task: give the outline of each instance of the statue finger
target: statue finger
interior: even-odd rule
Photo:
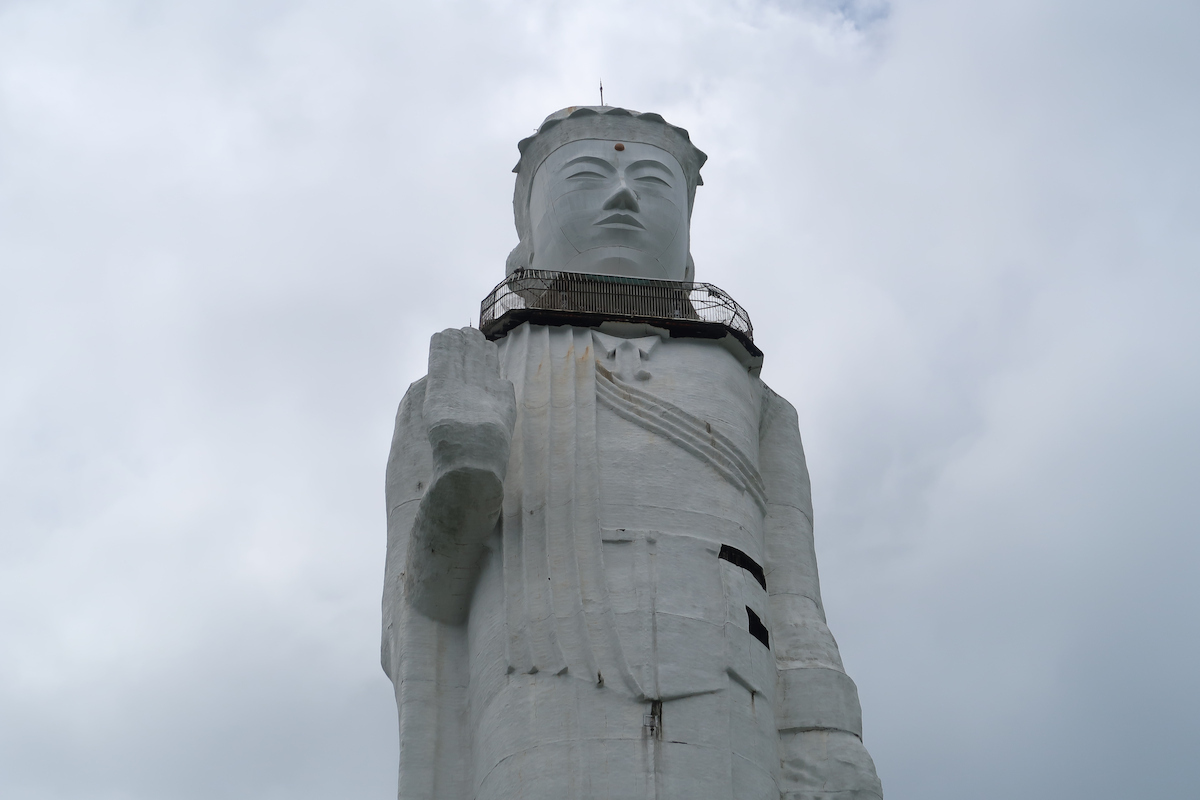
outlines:
[[[428,372],[431,389],[440,390],[444,383],[462,382],[465,364],[464,341],[461,332],[455,329],[448,329],[434,334],[430,342]]]

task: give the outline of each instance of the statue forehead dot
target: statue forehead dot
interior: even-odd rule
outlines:
[[[622,151],[625,149],[625,145],[622,143],[617,143],[613,146],[616,151]]]

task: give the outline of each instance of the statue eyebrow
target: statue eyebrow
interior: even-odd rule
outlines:
[[[561,169],[566,169],[581,163],[585,163],[603,167],[610,172],[615,171],[615,169],[607,160],[598,157],[585,155],[572,159],[565,164]]]
[[[652,159],[643,159],[634,162],[629,165],[628,169],[631,169],[639,167],[647,167],[659,169],[669,175],[673,176],[671,169],[666,165],[659,161]]]

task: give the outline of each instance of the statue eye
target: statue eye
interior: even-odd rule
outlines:
[[[603,179],[604,176],[594,171],[588,170],[584,170],[572,174],[568,176],[568,179],[584,178],[591,179]]]
[[[636,178],[637,182],[644,183],[655,184],[669,187],[670,185],[668,182],[654,175],[647,175]]]

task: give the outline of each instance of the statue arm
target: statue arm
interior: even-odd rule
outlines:
[[[515,416],[513,384],[500,377],[496,346],[473,328],[440,332],[431,339],[428,377],[412,387],[401,406],[388,473],[389,537],[389,571],[403,565],[396,578],[396,589],[415,610],[442,623],[460,624],[466,617],[486,537],[494,530],[501,511],[504,481]],[[412,468],[419,461],[424,468]]]
[[[422,378],[410,386],[399,406],[386,471],[385,489],[387,520],[387,545],[382,615],[383,626],[382,665],[385,672],[393,680],[397,679],[401,652],[400,643],[407,616],[404,597],[405,567],[411,532],[424,491],[429,484],[432,471],[432,452],[426,435],[422,412],[425,394],[426,379]]]
[[[828,627],[821,598],[813,537],[810,483],[795,408],[768,388],[765,393],[760,446],[760,463],[768,500],[765,524],[766,572],[770,606],[770,627],[778,671],[775,711],[781,750],[781,789],[784,800],[804,800],[818,793],[847,790],[846,798],[882,798],[882,790],[872,761],[861,741],[861,714],[856,686],[844,671],[837,645]]]

